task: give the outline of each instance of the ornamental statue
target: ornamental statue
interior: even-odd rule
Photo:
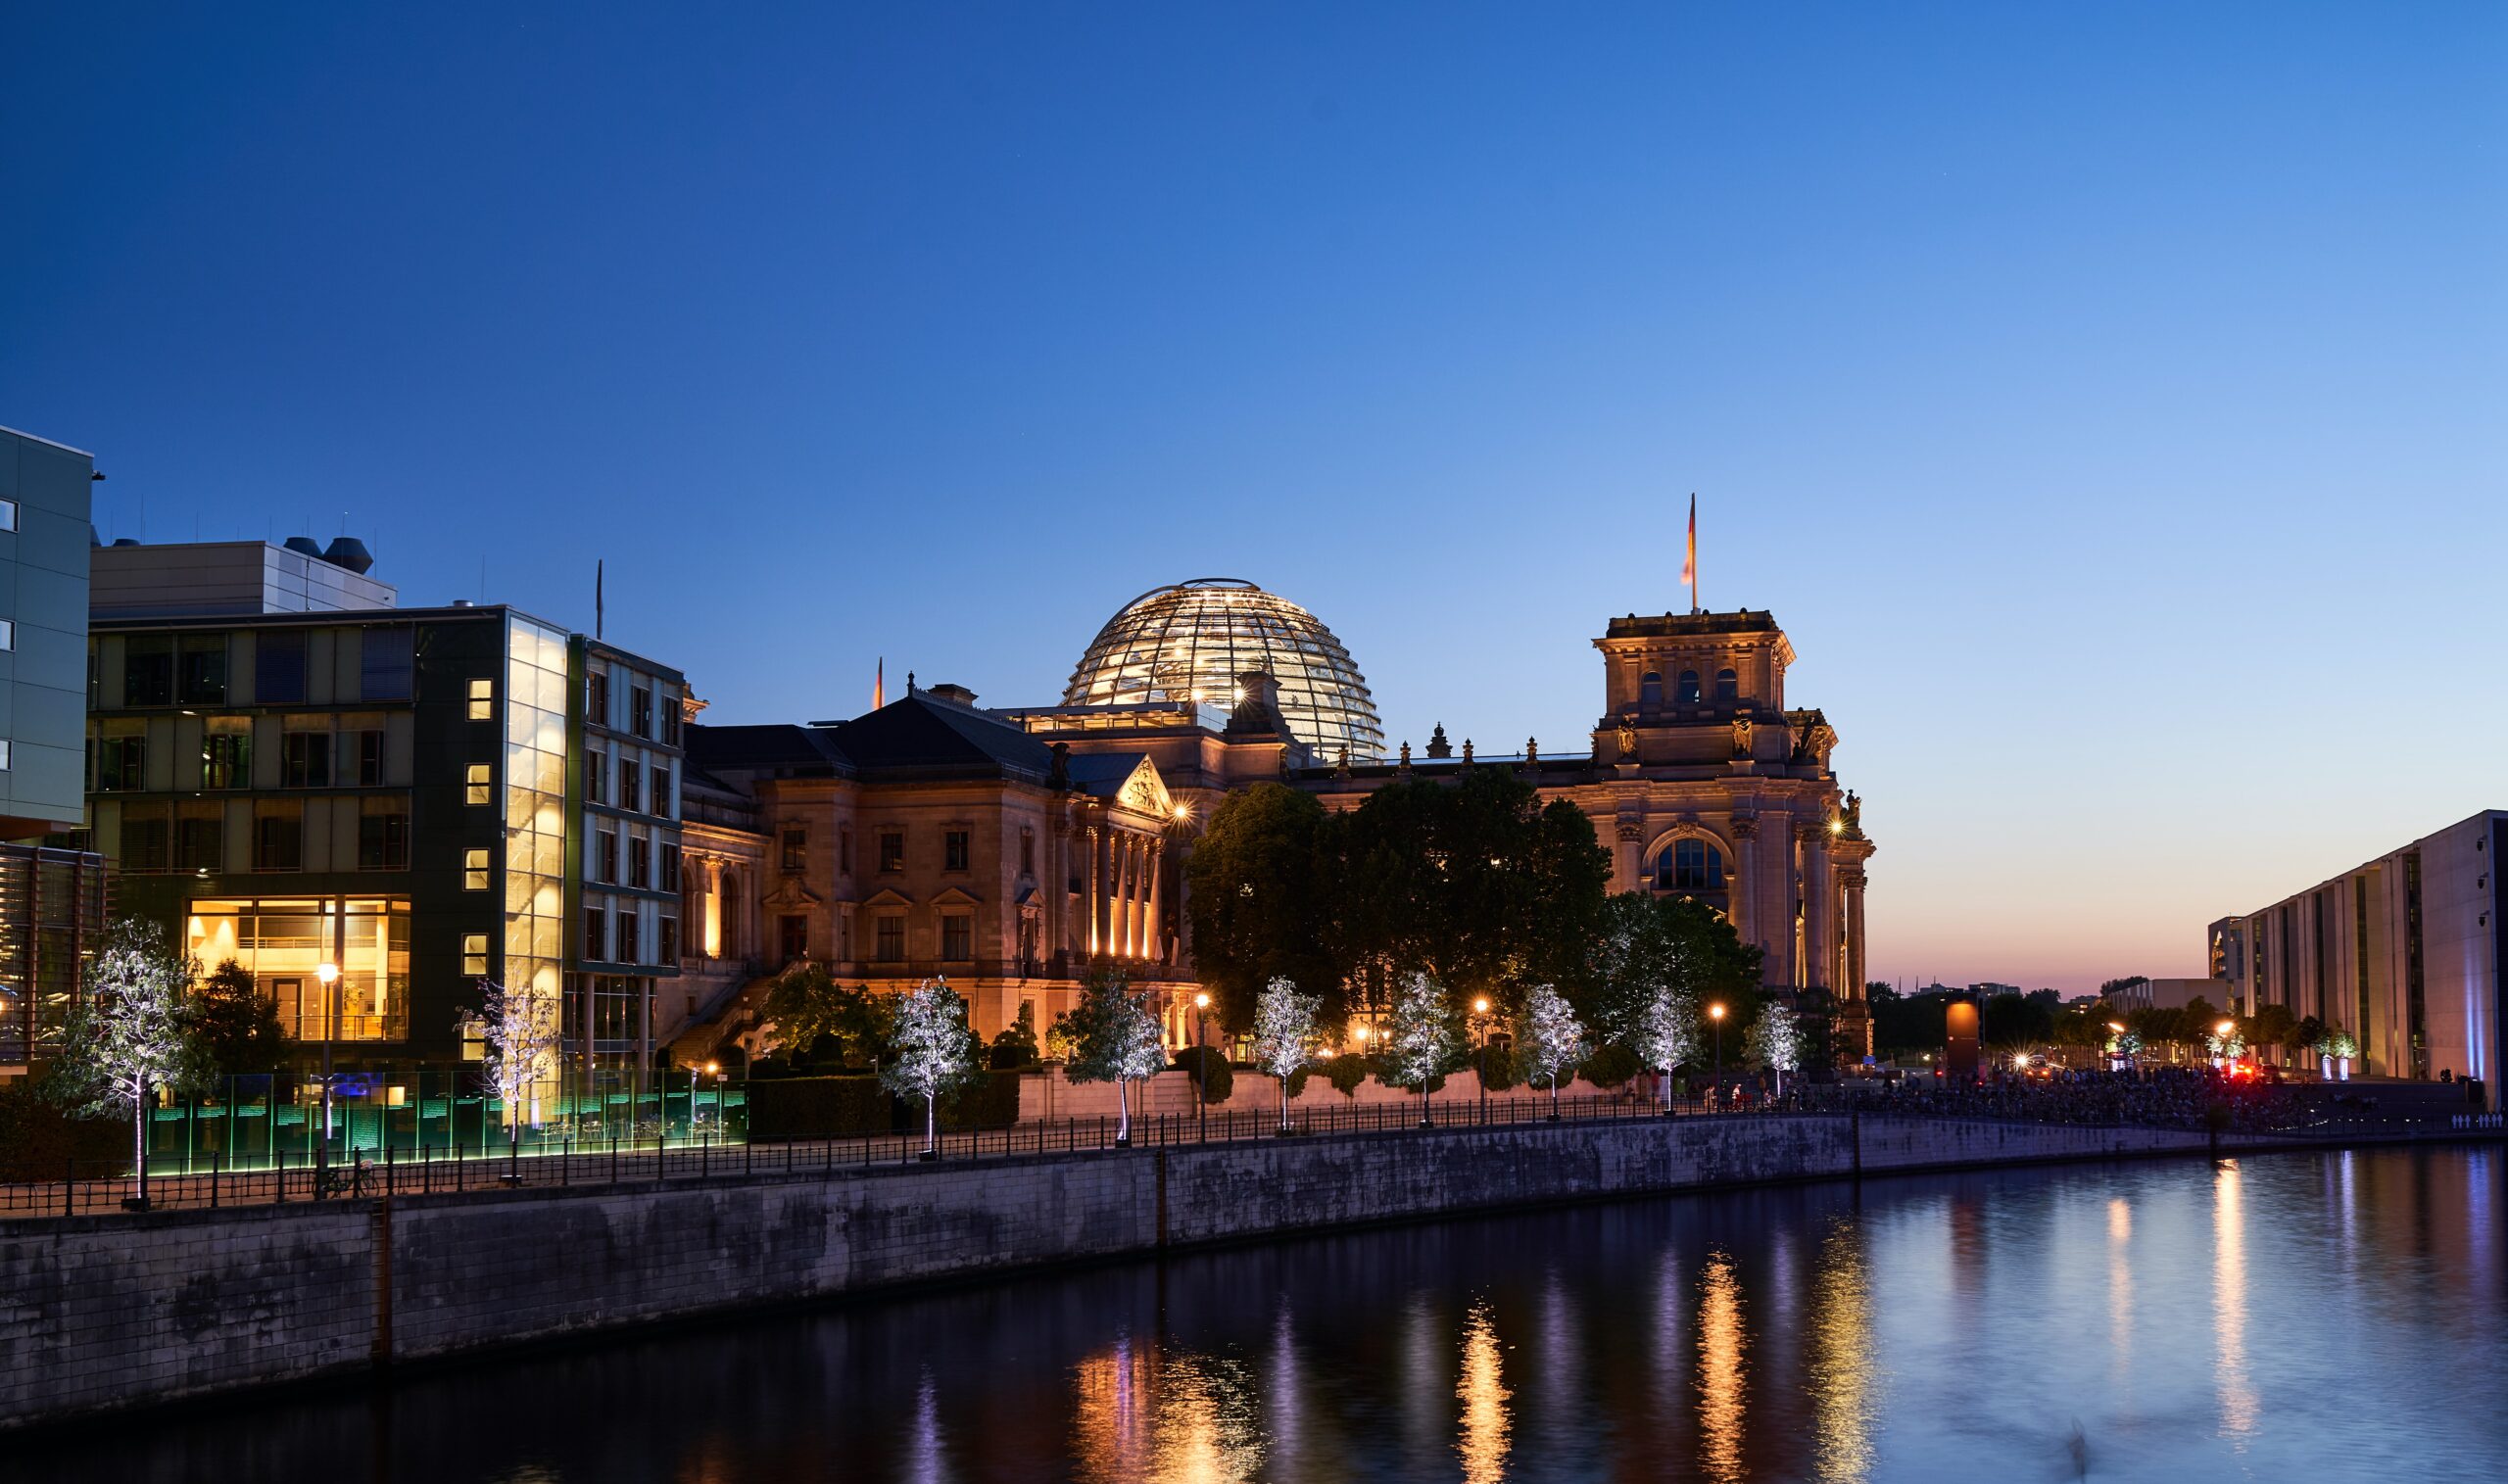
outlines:
[[[1633,724],[1623,721],[1617,728],[1618,760],[1632,762],[1637,760],[1638,752],[1637,730]]]
[[[1748,716],[1738,716],[1731,722],[1733,757],[1745,759],[1752,757],[1754,753],[1754,723]]]

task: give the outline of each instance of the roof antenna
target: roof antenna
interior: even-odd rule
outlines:
[[[596,641],[603,638],[605,615],[603,586],[605,560],[597,558],[596,575]]]

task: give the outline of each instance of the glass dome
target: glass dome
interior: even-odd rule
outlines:
[[[1192,699],[1230,707],[1239,698],[1237,675],[1256,669],[1274,675],[1279,706],[1293,734],[1330,762],[1345,745],[1354,761],[1377,760],[1382,754],[1382,733],[1371,693],[1346,648],[1319,619],[1295,603],[1241,580],[1205,578],[1153,590],[1129,603],[1102,627],[1075,669],[1062,700],[1066,706]]]

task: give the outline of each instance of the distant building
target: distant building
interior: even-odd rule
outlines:
[[[2500,1074],[2503,933],[2507,932],[2498,868],[2501,850],[2508,849],[2508,811],[2486,810],[2254,912],[2214,923],[2210,945],[2218,963],[2244,972],[2232,976],[2245,1013],[2272,1003],[2348,1030],[2359,1044],[2361,1070],[2376,1075],[2428,1078],[2444,1072],[2496,1083]],[[2220,944],[2225,933],[2235,945],[2224,960]]]
[[[2242,984],[2247,977],[2246,926],[2243,918],[2221,918],[2206,929],[2207,960],[2211,979]]]
[[[656,987],[681,972],[678,793],[687,683],[677,671],[500,605],[398,609],[393,589],[363,576],[363,548],[335,543],[328,553],[223,542],[192,547],[101,549],[118,606],[139,601],[123,579],[138,571],[193,574],[185,590],[209,611],[150,610],[92,623],[91,838],[116,866],[121,908],[160,922],[209,969],[231,957],[252,973],[305,1059],[326,1040],[351,1069],[403,1069],[478,1057],[482,1046],[460,1024],[482,978],[562,998],[568,1060],[622,1077],[651,1064]],[[339,971],[328,990],[316,971],[326,963]]]
[[[127,538],[93,551],[89,612],[96,618],[166,616],[228,616],[301,612],[353,611],[397,606],[397,589],[367,575],[372,559],[361,540],[339,537],[326,548],[301,535],[280,544],[248,541],[145,545]]]
[[[33,841],[52,837],[73,838],[85,815],[82,780],[91,488],[95,475],[92,455],[38,437],[0,428],[0,840],[27,842],[0,844],[0,1077],[23,1075],[52,1052],[80,987],[82,967],[106,920],[108,880],[102,859],[79,848],[49,848]]]
[[[2107,1002],[2111,1010],[2119,1012],[2152,1009],[2183,1009],[2198,998],[2225,1013],[2233,1013],[2234,985],[2207,979],[2145,979],[2137,982],[2123,985],[2109,994]]]

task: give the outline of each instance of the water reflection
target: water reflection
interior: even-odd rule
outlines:
[[[2076,1441],[2093,1479],[2489,1477],[2508,1399],[2508,1303],[2496,1223],[2508,1164],[2497,1152],[2439,1151],[2097,1167],[1797,1188],[1398,1229],[1182,1257],[414,1376],[378,1395],[353,1389],[0,1451],[0,1480],[292,1479],[577,1484],[792,1484],[800,1479],[1227,1481],[2068,1478]]]

